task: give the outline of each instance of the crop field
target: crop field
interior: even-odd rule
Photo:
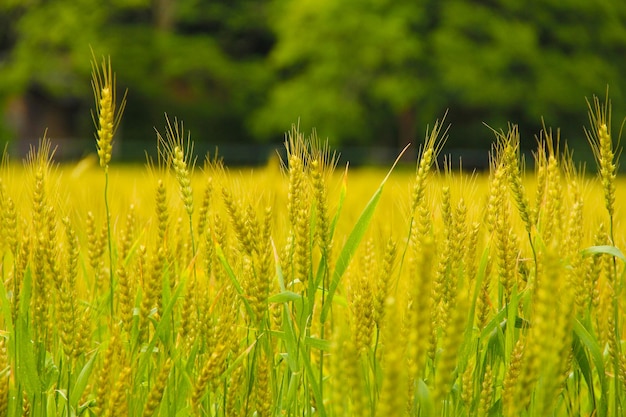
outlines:
[[[93,156],[71,165],[56,164],[51,140],[44,138],[23,162],[3,160],[0,182],[0,416],[622,416],[626,411],[626,378],[624,282],[624,179],[617,176],[617,141],[611,137],[610,103],[591,100],[587,134],[598,163],[598,175],[587,174],[572,162],[570,152],[548,128],[539,137],[534,161],[521,162],[517,127],[495,133],[489,174],[456,173],[436,160],[445,150],[446,124],[438,120],[428,131],[413,166],[352,170],[313,134],[303,134],[294,127],[286,134],[287,157],[253,170],[230,170],[217,159],[193,154],[193,138],[178,120],[166,120],[155,142],[159,157],[143,166],[116,165],[111,159],[114,134],[123,110],[123,100],[117,100],[109,62],[94,63],[96,140]]]

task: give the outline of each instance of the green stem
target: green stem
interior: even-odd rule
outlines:
[[[329,273],[328,260],[328,252],[327,248],[322,248],[322,261],[320,267],[323,268],[322,282],[321,301],[321,306],[323,307],[326,301],[326,295],[328,280]],[[319,356],[319,375],[320,391],[320,395],[323,399],[323,382],[324,352],[320,349]],[[320,323],[320,337],[323,341],[325,337],[325,328],[324,323]]]
[[[193,226],[192,214],[190,212],[188,216],[189,220],[189,223],[190,235],[192,250],[193,257],[192,263],[193,261],[193,271],[192,269],[194,279],[196,279],[196,271],[195,262],[196,252],[194,235]]]
[[[71,356],[68,360],[67,379],[68,377],[67,384],[67,394],[66,392],[67,397],[66,401],[67,411],[67,415],[70,416],[71,414],[71,387],[72,367],[72,363]]]
[[[612,279],[613,283],[613,317],[614,325],[612,331],[614,332],[615,344],[615,350],[613,359],[614,373],[614,387],[615,391],[614,398],[614,405],[613,415],[617,416],[620,408],[620,398],[619,394],[620,382],[619,376],[620,368],[620,354],[621,356],[620,342],[621,338],[619,330],[619,315],[618,311],[619,307],[619,298],[620,282],[618,282],[616,259],[613,255],[612,259],[613,263]],[[613,232],[613,217],[609,211],[609,234],[610,244],[614,246],[615,244]]]
[[[114,280],[113,263],[112,240],[111,233],[110,216],[110,212],[108,198],[108,188],[109,184],[108,165],[105,168],[105,178],[104,199],[106,215],[107,230],[109,261],[110,294],[110,309],[111,319],[115,318],[114,317]]]
[[[620,355],[620,351],[619,347],[620,339],[618,319],[619,319],[618,308],[618,299],[615,294],[613,298],[614,328],[612,329],[616,342],[615,347],[616,351],[613,356],[614,376],[614,387],[615,391],[614,396],[614,406],[613,415],[615,416],[619,415],[620,403],[620,398],[619,394],[620,392],[620,380],[619,376],[620,368],[619,359]]]

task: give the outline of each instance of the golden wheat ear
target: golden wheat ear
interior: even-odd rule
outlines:
[[[92,50],[92,85],[95,101],[95,115],[92,111],[92,117],[96,130],[96,141],[98,154],[101,167],[107,169],[109,163],[111,158],[113,138],[119,126],[126,103],[127,89],[118,107],[116,97],[116,79],[111,67],[110,57],[106,58],[103,57],[99,65]]]
[[[584,129],[596,160],[605,198],[605,206],[609,214],[611,226],[611,234],[612,236],[613,220],[615,212],[615,197],[617,169],[617,157],[611,135],[611,103],[608,96],[602,104],[597,96],[593,96],[593,104],[587,100],[590,125],[590,130]]]

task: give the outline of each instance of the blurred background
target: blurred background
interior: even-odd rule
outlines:
[[[583,130],[588,124],[586,99],[596,95],[604,98],[608,87],[613,106],[613,133],[617,138],[626,109],[626,2],[609,0],[544,0],[530,3],[511,0],[111,0],[1,0],[0,5],[0,142],[9,143],[10,153],[20,155],[48,129],[48,136],[59,146],[58,157],[77,158],[94,151],[94,130],[90,112],[94,106],[90,80],[91,47],[97,57],[110,56],[117,79],[119,97],[128,89],[127,108],[115,143],[116,160],[144,160],[144,149],[154,149],[155,128],[163,132],[164,114],[184,120],[200,155],[217,147],[228,164],[262,164],[284,140],[284,133],[296,122],[305,134],[313,128],[353,163],[389,163],[406,143],[422,142],[427,126],[446,113],[451,127],[445,151],[456,161],[462,154],[465,168],[484,168],[494,135],[490,128],[506,130],[508,121],[519,125],[524,149],[532,149],[542,124],[558,129],[580,160],[592,160]]]

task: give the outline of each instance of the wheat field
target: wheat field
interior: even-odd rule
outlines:
[[[521,162],[517,127],[495,134],[488,174],[457,173],[436,158],[445,153],[446,124],[439,120],[426,133],[413,169],[350,169],[324,142],[293,127],[286,135],[287,157],[253,170],[230,170],[210,155],[200,160],[193,152],[193,138],[180,121],[167,119],[155,142],[159,157],[143,166],[115,165],[111,159],[115,133],[125,105],[117,96],[110,60],[93,61],[95,154],[71,166],[55,164],[52,141],[44,137],[23,162],[4,160],[0,172],[0,416],[622,416],[626,405],[626,356],[624,352],[624,258],[623,209],[618,202],[626,182],[617,175],[617,141],[611,137],[610,102],[590,101],[587,135],[598,164],[597,176],[588,175],[572,162],[571,153],[548,128],[539,135],[533,161]]]

